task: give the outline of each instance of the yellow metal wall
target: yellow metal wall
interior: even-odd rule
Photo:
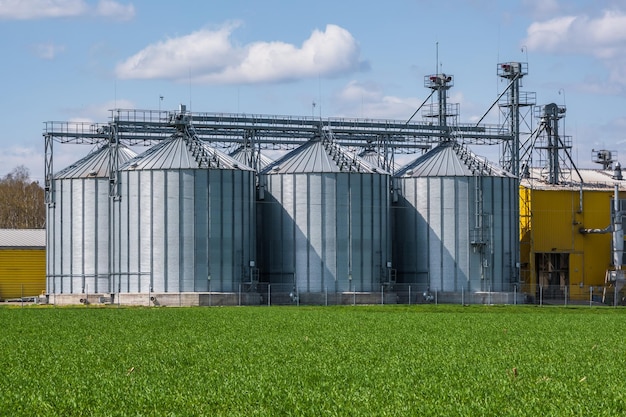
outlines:
[[[46,263],[45,249],[0,249],[0,298],[4,299],[17,298],[22,296],[32,296],[39,295],[45,290],[46,282],[45,261]]]
[[[571,189],[566,190],[560,189],[542,190],[520,187],[520,257],[522,265],[522,278],[525,283],[525,291],[535,294],[537,281],[535,261],[535,253],[569,253],[569,294],[574,298],[583,299],[588,296],[589,286],[604,286],[605,271],[610,267],[612,259],[611,248],[611,234],[580,234],[580,228],[593,229],[603,229],[610,225],[613,190],[583,190]]]

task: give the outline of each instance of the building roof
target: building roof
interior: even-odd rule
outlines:
[[[66,178],[86,178],[90,177],[101,178],[105,178],[109,176],[109,146],[108,144],[94,150],[80,160],[58,172],[54,177],[59,179]],[[121,144],[119,145],[118,162],[121,165],[132,158],[136,156],[136,152]]]
[[[520,182],[523,187],[541,190],[580,190],[581,188],[585,190],[612,191],[617,183],[620,190],[626,190],[626,179],[620,180],[614,178],[615,170],[586,169],[570,170],[561,170],[561,176],[558,184],[548,184],[549,173],[547,169],[535,168],[531,168]]]
[[[378,173],[389,175],[386,171],[371,165],[360,158],[356,154],[352,154],[339,145],[328,139],[313,138],[307,142],[271,164],[262,172],[267,173],[279,174],[294,173],[330,173],[345,172]]]
[[[45,229],[0,229],[0,248],[45,248],[46,244],[46,233]]]
[[[401,168],[396,174],[397,176],[412,177],[447,177],[470,176],[481,176],[514,177],[512,174],[492,164],[485,159],[477,156],[463,145],[455,141],[445,141],[407,165]]]
[[[250,171],[253,169],[246,165],[227,155],[211,147],[206,143],[195,137],[180,134],[176,134],[169,138],[159,143],[145,152],[126,162],[120,169],[129,170],[154,170],[177,169],[234,169]]]

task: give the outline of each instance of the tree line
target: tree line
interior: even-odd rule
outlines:
[[[46,214],[44,196],[44,190],[37,181],[31,181],[29,170],[22,165],[17,167],[11,172],[0,179],[0,228],[13,229],[36,229],[45,227]]]

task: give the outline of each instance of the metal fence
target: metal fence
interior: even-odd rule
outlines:
[[[322,306],[337,305],[381,305],[392,304],[413,305],[417,304],[498,305],[555,305],[622,306],[626,305],[626,292],[620,288],[616,291],[614,285],[596,286],[513,286],[511,291],[506,292],[484,291],[443,291],[423,285],[411,284],[382,284],[377,291],[361,291],[357,287],[352,291],[338,292],[330,288],[315,292],[307,291],[290,284],[248,283],[239,284],[236,292],[226,293],[219,292],[187,293],[157,293],[135,294],[131,293],[99,294],[50,294],[46,297],[39,289],[32,289],[26,284],[12,283],[12,289],[3,288],[12,297],[3,297],[0,292],[0,300],[6,302],[65,304],[104,304],[160,306],[281,306],[318,305]]]

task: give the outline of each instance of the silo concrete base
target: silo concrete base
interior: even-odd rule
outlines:
[[[104,294],[49,294],[48,299],[50,304],[61,305],[103,305],[112,304],[128,306],[178,306],[182,307],[197,306],[226,306],[249,305],[260,305],[262,300],[261,296],[256,293],[233,293],[184,292],[180,293],[134,293]]]

